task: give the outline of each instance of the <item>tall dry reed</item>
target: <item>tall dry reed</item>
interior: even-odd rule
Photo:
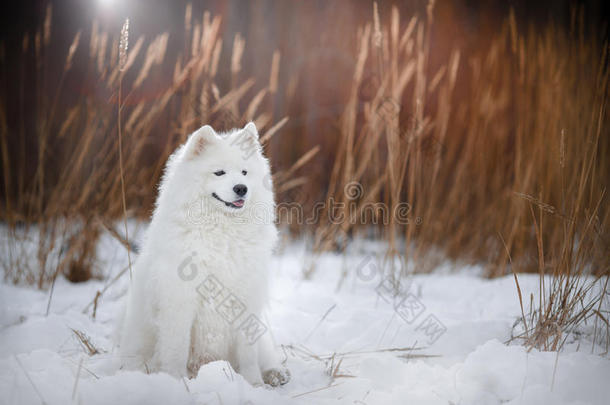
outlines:
[[[569,32],[551,24],[541,31],[530,28],[526,34],[520,33],[512,12],[487,48],[463,62],[459,48],[449,52],[440,67],[430,67],[430,32],[434,19],[434,2],[429,3],[425,20],[413,17],[402,25],[397,7],[393,9],[387,26],[380,18],[375,4],[372,24],[359,29],[351,92],[341,119],[339,140],[326,198],[326,206],[336,210],[335,200],[345,204],[338,207],[349,221],[330,221],[331,212],[314,232],[314,252],[345,248],[345,240],[381,220],[360,221],[371,203],[383,202],[390,212],[389,223],[379,229],[388,244],[387,276],[396,277],[393,256],[405,261],[397,281],[408,271],[426,271],[445,258],[484,264],[490,276],[532,271],[540,274],[539,301],[530,307],[527,340],[531,346],[557,350],[575,328],[590,319],[605,329],[608,338],[607,281],[602,288],[593,288],[610,275],[610,216],[606,191],[610,169],[610,143],[607,108],[609,89],[608,44],[600,42],[594,32],[585,37],[581,11],[574,11]],[[370,100],[358,99],[367,66],[380,78]],[[303,269],[306,278],[314,274],[316,258]],[[396,216],[400,203],[407,211],[407,218]],[[545,285],[545,274],[551,274],[551,285]],[[462,82],[459,93],[455,92],[457,82]],[[355,184],[359,192],[349,195]]]

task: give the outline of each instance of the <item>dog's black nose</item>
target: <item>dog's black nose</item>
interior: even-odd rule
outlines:
[[[233,187],[234,192],[238,195],[240,196],[244,196],[247,192],[247,186],[243,184],[238,184]]]

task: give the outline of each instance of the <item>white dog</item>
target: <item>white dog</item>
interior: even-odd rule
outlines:
[[[127,304],[120,330],[120,356],[125,366],[166,372],[179,376],[195,377],[201,365],[214,360],[226,360],[249,382],[256,385],[266,383],[275,386],[286,383],[291,375],[281,366],[268,329],[262,321],[262,312],[267,302],[268,288],[268,265],[278,234],[274,223],[275,211],[269,164],[263,156],[255,125],[250,123],[244,128],[220,135],[207,125],[196,131],[168,160],[152,220],[141,252],[135,264]]]

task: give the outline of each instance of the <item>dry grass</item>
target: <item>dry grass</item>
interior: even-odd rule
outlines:
[[[518,33],[512,13],[488,49],[463,62],[457,49],[446,55],[446,62],[428,77],[430,52],[428,32],[433,21],[431,9],[425,22],[412,17],[405,25],[401,25],[397,9],[393,10],[388,28],[376,21],[359,31],[358,61],[354,69],[352,91],[341,119],[340,139],[326,197],[347,203],[344,188],[353,182],[361,183],[363,192],[352,205],[346,204],[346,216],[359,217],[367,203],[383,201],[394,211],[400,201],[411,204],[410,223],[401,225],[394,219],[381,231],[393,250],[398,250],[397,241],[401,239],[407,258],[416,260],[431,247],[441,247],[450,257],[486,263],[491,276],[506,274],[507,249],[520,271],[538,271],[538,245],[530,210],[532,203],[549,218],[541,232],[547,265],[563,256],[566,248],[590,228],[594,248],[588,253],[595,275],[609,272],[608,237],[610,221],[605,193],[610,167],[606,104],[608,91],[607,44],[584,40],[581,26],[574,22],[573,32],[567,33],[551,25],[541,33],[531,30],[525,36]],[[362,226],[356,220],[338,224],[325,223],[316,230],[315,249],[324,250],[335,246],[338,235],[355,232]],[[370,101],[363,102],[357,98],[366,65],[372,65],[382,79]],[[462,82],[460,93],[455,92],[457,80]],[[422,226],[416,226],[415,218],[422,218]]]
[[[606,191],[610,170],[607,104],[609,86],[608,43],[599,43],[594,34],[586,41],[581,14],[574,10],[570,33],[550,24],[541,32],[530,29],[526,35],[519,32],[512,12],[487,49],[462,64],[458,48],[446,55],[446,62],[430,75],[430,36],[434,2],[430,2],[425,22],[414,17],[401,26],[397,8],[393,8],[388,26],[384,26],[374,8],[373,23],[358,31],[358,58],[353,73],[351,92],[341,119],[340,137],[326,198],[329,206],[338,201],[348,222],[325,221],[315,230],[314,251],[345,248],[345,236],[353,236],[365,227],[357,220],[371,203],[383,202],[393,214],[401,203],[408,202],[408,221],[398,222],[395,214],[379,232],[388,243],[388,256],[399,255],[405,262],[412,261],[419,272],[434,267],[437,249],[454,259],[485,264],[491,277],[514,272],[538,272],[540,276],[540,301],[531,306],[528,345],[558,351],[572,331],[592,317],[608,332],[608,322],[601,310],[608,284],[593,291],[594,277],[610,274],[610,219]],[[370,101],[361,102],[358,98],[367,64],[381,79]],[[346,192],[354,183],[361,185],[356,197]],[[307,278],[315,271],[315,260],[304,269]],[[455,94],[458,79],[470,86]],[[544,274],[552,274],[551,285],[544,286]]]

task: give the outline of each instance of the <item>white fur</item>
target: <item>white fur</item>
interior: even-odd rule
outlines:
[[[252,384],[261,384],[266,371],[280,369],[278,357],[268,331],[252,345],[236,327],[250,313],[261,319],[268,295],[268,264],[278,235],[274,222],[275,208],[268,160],[263,157],[255,125],[251,123],[244,128],[218,135],[209,125],[202,127],[171,155],[166,166],[154,212],[141,252],[134,266],[126,310],[123,317],[119,340],[120,356],[124,366],[167,372],[177,376],[194,376],[202,364],[215,360],[226,360]],[[217,302],[208,303],[196,289],[211,274],[226,287],[223,294],[232,293],[247,307],[245,313],[232,326],[216,309]],[[240,197],[232,190],[235,184],[245,184],[248,188],[243,208],[230,207],[213,197],[212,193],[226,201],[233,201]],[[227,173],[218,177],[214,173],[222,169]]]

